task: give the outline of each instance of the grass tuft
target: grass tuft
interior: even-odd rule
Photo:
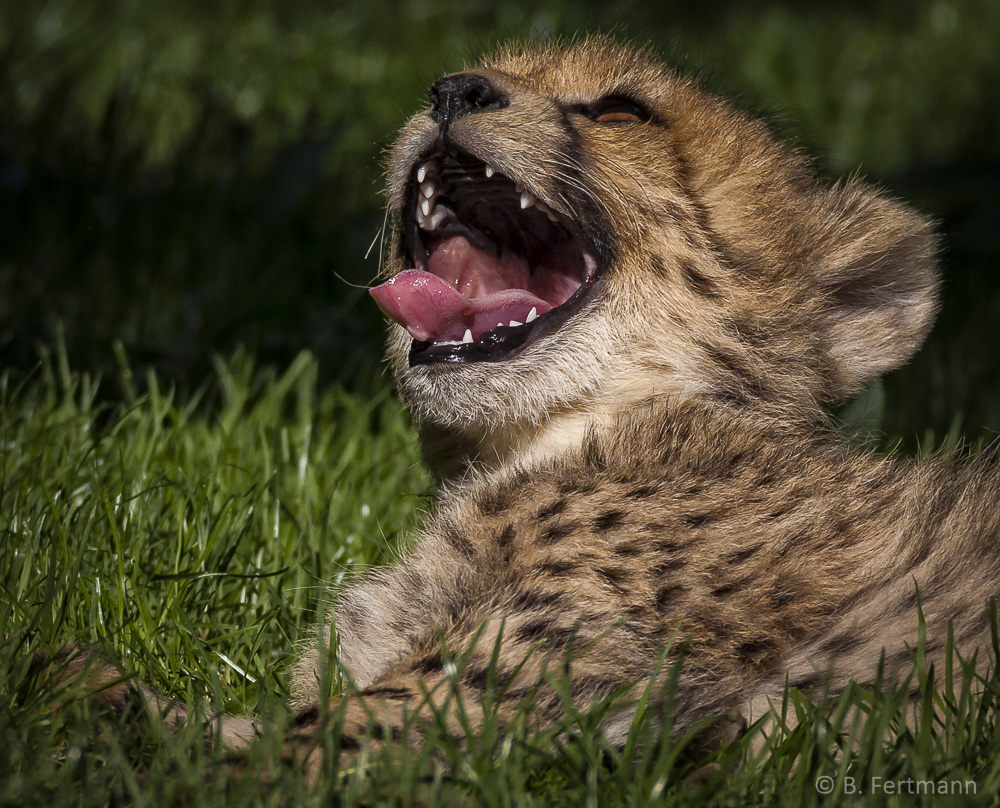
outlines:
[[[542,685],[562,695],[566,714],[559,726],[539,732],[529,693],[511,721],[500,721],[498,681],[490,671],[480,705],[486,729],[453,737],[442,712],[419,731],[429,740],[419,751],[404,744],[369,745],[355,758],[342,762],[336,740],[340,710],[330,709],[325,757],[328,777],[307,788],[301,765],[282,763],[283,672],[297,641],[327,643],[314,626],[336,588],[360,570],[391,559],[404,544],[430,484],[404,413],[383,388],[364,396],[319,387],[315,359],[302,353],[280,374],[239,353],[215,363],[215,375],[185,400],[147,374],[139,394],[128,363],[119,355],[122,403],[101,401],[99,379],[70,370],[64,352],[55,351],[26,379],[0,375],[0,409],[3,415],[0,496],[0,804],[94,805],[447,804],[488,805],[882,805],[995,804],[1000,795],[1000,733],[996,720],[1000,683],[995,669],[951,654],[943,672],[924,667],[921,637],[910,678],[817,700],[789,688],[769,725],[762,720],[735,744],[695,752],[697,728],[676,738],[670,730],[677,663],[661,688],[642,691],[624,751],[607,746],[597,729],[629,694],[615,693],[583,711],[570,705],[566,681],[556,672]],[[112,716],[43,682],[31,666],[32,655],[67,643],[99,645],[154,687],[205,712],[217,708],[263,715],[275,724],[249,752],[238,778],[219,748],[206,748],[196,724],[171,736],[154,716]],[[450,655],[457,681],[468,653]],[[921,708],[910,707],[909,689],[922,693]],[[331,674],[330,692],[341,686]]]

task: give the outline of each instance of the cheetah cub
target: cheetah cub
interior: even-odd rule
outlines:
[[[1000,595],[1000,481],[994,465],[941,458],[911,462],[855,451],[830,429],[823,408],[857,393],[866,381],[903,363],[922,342],[936,311],[935,238],[925,218],[857,182],[821,184],[802,157],[775,141],[766,127],[714,98],[647,55],[598,38],[571,45],[502,50],[480,67],[444,77],[430,88],[430,106],[405,125],[388,161],[388,205],[393,228],[385,281],[371,293],[392,324],[388,358],[442,485],[438,505],[410,555],[343,592],[334,610],[340,664],[361,694],[345,712],[344,736],[369,724],[362,703],[388,728],[459,687],[471,720],[489,676],[505,687],[501,715],[571,652],[570,692],[577,706],[666,675],[660,655],[675,633],[687,640],[676,697],[675,727],[682,730],[708,714],[753,715],[788,682],[797,688],[871,681],[884,652],[887,672],[905,670],[918,633],[918,591],[932,660],[943,655],[949,620],[961,651],[988,647],[990,598]],[[318,655],[306,653],[294,679],[299,739],[306,744],[320,728]],[[535,714],[543,723],[559,718],[564,702],[544,687],[536,695]],[[610,742],[623,742],[633,716],[626,703],[602,725]],[[471,652],[458,675],[450,670],[443,649]]]
[[[571,46],[503,50],[478,68],[444,77],[430,89],[430,106],[405,125],[388,161],[388,206],[394,228],[385,281],[371,293],[392,322],[388,358],[443,487],[437,509],[410,556],[345,593],[336,608],[341,663],[362,690],[390,704],[415,701],[444,677],[441,648],[464,649],[485,625],[461,680],[470,694],[482,689],[497,637],[502,632],[496,675],[514,701],[573,646],[572,695],[582,707],[628,683],[646,684],[657,670],[658,651],[676,631],[689,640],[676,699],[678,728],[711,713],[750,714],[784,688],[872,680],[884,650],[888,671],[905,669],[917,640],[919,591],[931,660],[943,654],[949,620],[960,649],[988,648],[989,599],[1000,594],[1000,482],[995,468],[937,460],[906,462],[854,451],[830,431],[823,410],[909,358],[923,340],[936,311],[935,237],[927,220],[859,183],[822,184],[802,157],[776,141],[767,129],[642,53],[594,38]],[[623,741],[632,716],[626,708],[603,726],[611,741]],[[540,693],[536,713],[555,717],[562,707],[555,694]],[[301,704],[310,703],[311,659],[300,667]]]

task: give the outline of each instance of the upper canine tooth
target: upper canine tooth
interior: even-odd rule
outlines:
[[[493,176],[495,172],[495,171],[492,167],[488,166],[486,166],[485,173],[487,178],[489,178]]]
[[[536,201],[533,196],[526,192],[522,192],[520,198],[520,205],[522,209],[526,209],[531,206],[535,204]]]
[[[417,179],[419,183],[423,183],[427,173],[427,165],[425,164],[419,167],[417,174]]]
[[[538,317],[537,311],[537,307],[532,307],[526,318],[525,322],[529,323]]]
[[[420,191],[423,197],[429,198],[433,195],[435,190],[433,185],[429,183],[425,183],[420,185]]]

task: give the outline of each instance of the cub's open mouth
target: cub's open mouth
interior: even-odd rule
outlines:
[[[413,338],[409,363],[501,361],[515,356],[540,336],[555,331],[592,295],[598,276],[598,264],[575,231],[579,225],[568,221],[504,175],[472,155],[454,150],[429,156],[415,167],[405,205],[405,270],[370,292],[384,313],[406,329]]]

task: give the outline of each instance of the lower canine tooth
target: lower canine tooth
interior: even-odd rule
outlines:
[[[523,323],[513,320],[509,321],[509,326],[512,327],[521,326]]]
[[[474,341],[473,335],[470,329],[466,329],[462,342],[465,343],[470,343]]]
[[[441,208],[437,208],[434,213],[430,218],[429,223],[430,225],[429,229],[436,230],[441,223],[447,216],[447,212]]]
[[[428,216],[430,212],[430,201],[427,199],[422,199],[420,203],[420,207],[422,212],[424,216]]]
[[[526,318],[525,322],[529,323],[536,319],[538,316],[536,307],[532,307]]]
[[[531,206],[534,205],[536,200],[528,193],[522,193],[520,199],[520,205],[522,209],[526,209]]]

